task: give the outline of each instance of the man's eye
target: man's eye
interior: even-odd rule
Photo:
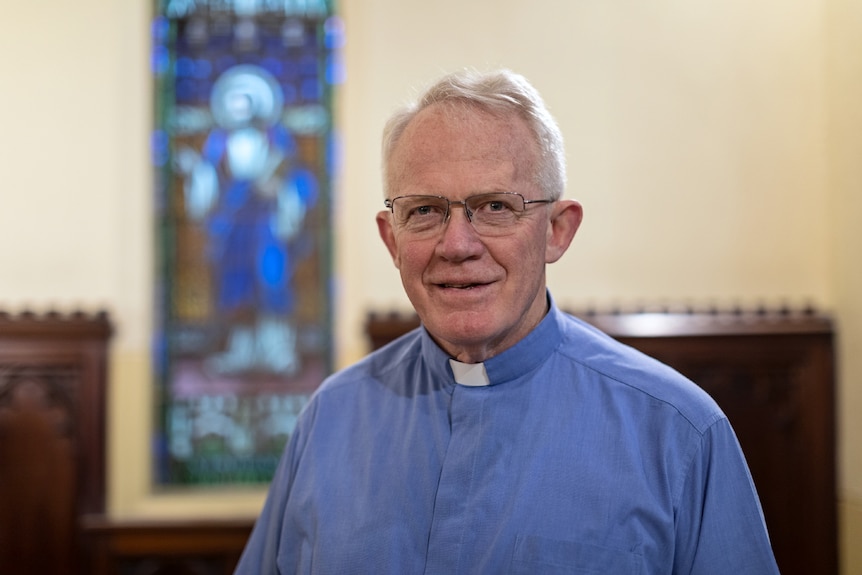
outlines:
[[[412,222],[434,220],[442,217],[445,212],[445,209],[439,206],[432,204],[419,204],[414,206],[409,206],[405,213],[404,220]]]
[[[506,202],[501,200],[491,200],[480,203],[476,208],[475,211],[490,214],[495,214],[508,213],[512,211],[512,206]]]

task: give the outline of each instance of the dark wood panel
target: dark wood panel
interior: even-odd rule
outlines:
[[[112,519],[102,516],[86,516],[82,522],[90,547],[92,560],[90,572],[95,575],[229,575],[234,571],[254,523],[253,519],[195,520],[126,520]]]
[[[106,314],[39,315],[28,313],[13,315],[0,312],[0,564],[5,572],[21,575],[81,573],[81,539],[77,524],[78,514],[103,512],[105,464],[104,447],[106,349],[111,330]]]

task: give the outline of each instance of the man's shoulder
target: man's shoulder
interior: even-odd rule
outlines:
[[[414,361],[420,355],[421,341],[421,328],[417,328],[401,336],[382,347],[373,351],[355,363],[335,372],[327,378],[318,389],[315,395],[347,393],[359,391],[362,386],[372,383],[377,384],[382,380],[387,379],[386,374],[395,371],[404,369],[405,364]]]
[[[564,314],[562,343],[559,352],[577,364],[588,373],[601,380],[608,393],[633,394],[651,402],[660,402],[672,408],[685,418],[701,433],[718,419],[724,418],[724,414],[714,400],[697,384],[673,368],[628,345],[622,343],[581,319]]]

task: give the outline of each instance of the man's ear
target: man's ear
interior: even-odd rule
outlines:
[[[396,268],[400,268],[400,263],[391,220],[391,212],[388,210],[381,210],[376,217],[376,222],[378,227],[378,231],[380,236],[387,248],[392,258],[394,264]]]
[[[567,250],[581,223],[583,216],[583,209],[580,203],[574,200],[560,200],[552,205],[552,212],[548,229],[545,258],[545,263],[553,263],[560,259]]]

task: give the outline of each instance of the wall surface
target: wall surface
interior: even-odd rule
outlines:
[[[585,204],[585,221],[570,252],[549,270],[551,290],[564,307],[684,301],[704,305],[816,305],[835,314],[840,328],[839,451],[843,535],[862,532],[862,450],[862,423],[850,415],[862,410],[862,344],[862,226],[862,155],[860,6],[851,0],[781,0],[710,2],[658,1],[646,4],[623,1],[479,0],[473,2],[396,0],[342,0],[339,6],[347,27],[346,78],[337,102],[344,157],[338,180],[336,257],[338,360],[344,366],[365,353],[361,324],[368,309],[408,309],[398,278],[376,233],[373,216],[383,206],[379,170],[379,133],[388,114],[438,74],[463,67],[509,67],[525,75],[539,88],[566,134],[570,195]],[[101,0],[25,2],[0,1],[0,68],[7,80],[0,104],[0,308],[108,308],[118,328],[112,352],[110,463],[110,508],[117,515],[255,514],[262,500],[262,492],[153,493],[149,483],[149,440],[152,404],[149,353],[152,272],[151,181],[147,149],[152,110],[148,67],[150,3]],[[845,573],[862,572],[862,558],[847,544],[844,556]]]
[[[859,222],[862,212],[862,94],[862,3],[852,0],[833,0],[829,5],[827,24],[827,92],[829,96],[828,132],[831,215],[833,242],[834,273],[832,277],[839,332],[838,360],[840,381],[837,413],[839,424],[840,517],[842,574],[862,573],[862,473],[862,420],[858,415],[862,406],[862,323],[862,229]]]

